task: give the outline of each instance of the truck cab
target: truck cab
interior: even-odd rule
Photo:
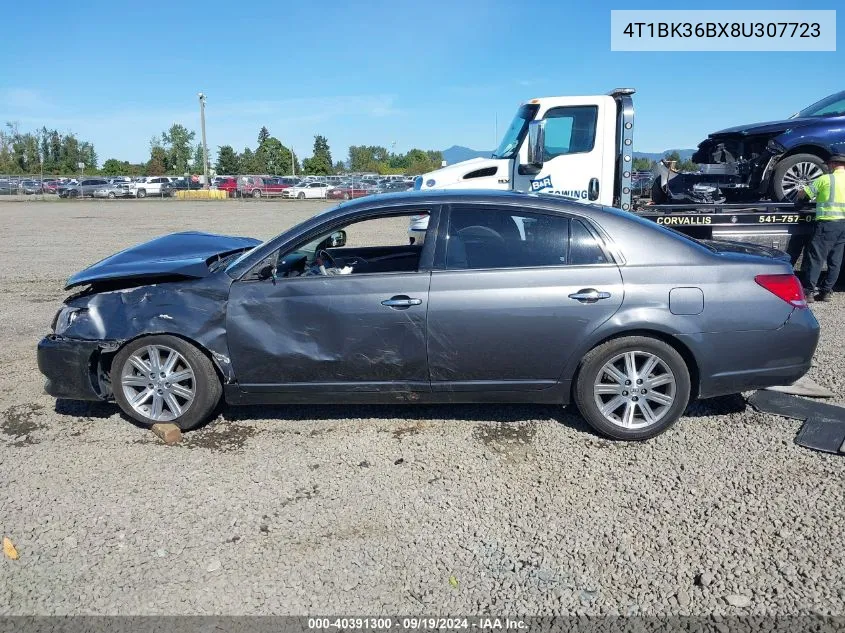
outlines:
[[[415,180],[415,188],[420,190],[471,188],[509,190],[557,195],[577,201],[630,209],[631,172],[633,141],[633,122],[632,89],[619,89],[605,95],[547,97],[530,100],[520,105],[499,146],[489,158],[478,158],[458,163],[420,176]]]

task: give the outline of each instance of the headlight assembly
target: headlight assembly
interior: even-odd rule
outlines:
[[[65,306],[59,311],[54,319],[53,326],[53,330],[56,335],[60,335],[67,331],[73,323],[85,313],[86,313],[88,309]]]

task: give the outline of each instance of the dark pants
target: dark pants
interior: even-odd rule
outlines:
[[[838,279],[845,251],[845,221],[841,220],[833,221],[817,221],[812,239],[804,251],[805,271],[803,282],[805,289],[812,290],[816,285],[826,260],[828,269],[827,275],[822,286],[818,288],[819,292],[830,292]]]

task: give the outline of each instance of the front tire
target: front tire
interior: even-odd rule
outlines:
[[[794,200],[797,192],[817,178],[828,171],[823,159],[816,155],[803,153],[789,156],[781,160],[774,171],[772,185],[773,196],[777,202]]]
[[[255,198],[260,198],[262,195],[261,191],[257,189],[252,191],[252,197]]]
[[[136,194],[137,198],[141,199],[146,197],[146,190],[142,189],[138,189]]]
[[[155,335],[140,338],[128,343],[114,356],[111,373],[112,387],[116,402],[124,413],[142,424],[149,426],[158,423],[175,423],[182,431],[193,429],[209,419],[222,396],[222,387],[211,360],[195,346],[180,338],[168,335]]]
[[[306,196],[304,192],[300,192],[297,197],[299,198],[297,199],[303,200],[307,197]]]
[[[116,196],[114,192],[109,192],[107,197],[110,199],[115,199],[116,197]]]
[[[574,391],[576,405],[587,422],[599,433],[615,439],[636,441],[653,438],[666,430],[680,418],[689,402],[691,387],[689,371],[682,356],[669,344],[653,338],[632,336],[611,340],[591,350],[582,361]]]

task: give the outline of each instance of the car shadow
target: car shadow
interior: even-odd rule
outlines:
[[[406,419],[432,421],[484,422],[494,424],[527,423],[542,420],[549,420],[577,431],[596,435],[574,406],[518,404],[424,404],[406,405],[384,404],[324,404],[254,405],[232,406],[221,403],[213,418],[192,430],[199,430],[220,421],[239,422],[258,420],[272,420],[302,422],[329,420],[352,421],[366,419],[385,421]],[[55,413],[75,417],[105,419],[117,414],[120,418],[138,428],[149,428],[126,415],[113,403],[57,399]],[[693,418],[740,413],[746,409],[746,402],[740,393],[726,396],[697,401],[690,404],[683,417]]]

